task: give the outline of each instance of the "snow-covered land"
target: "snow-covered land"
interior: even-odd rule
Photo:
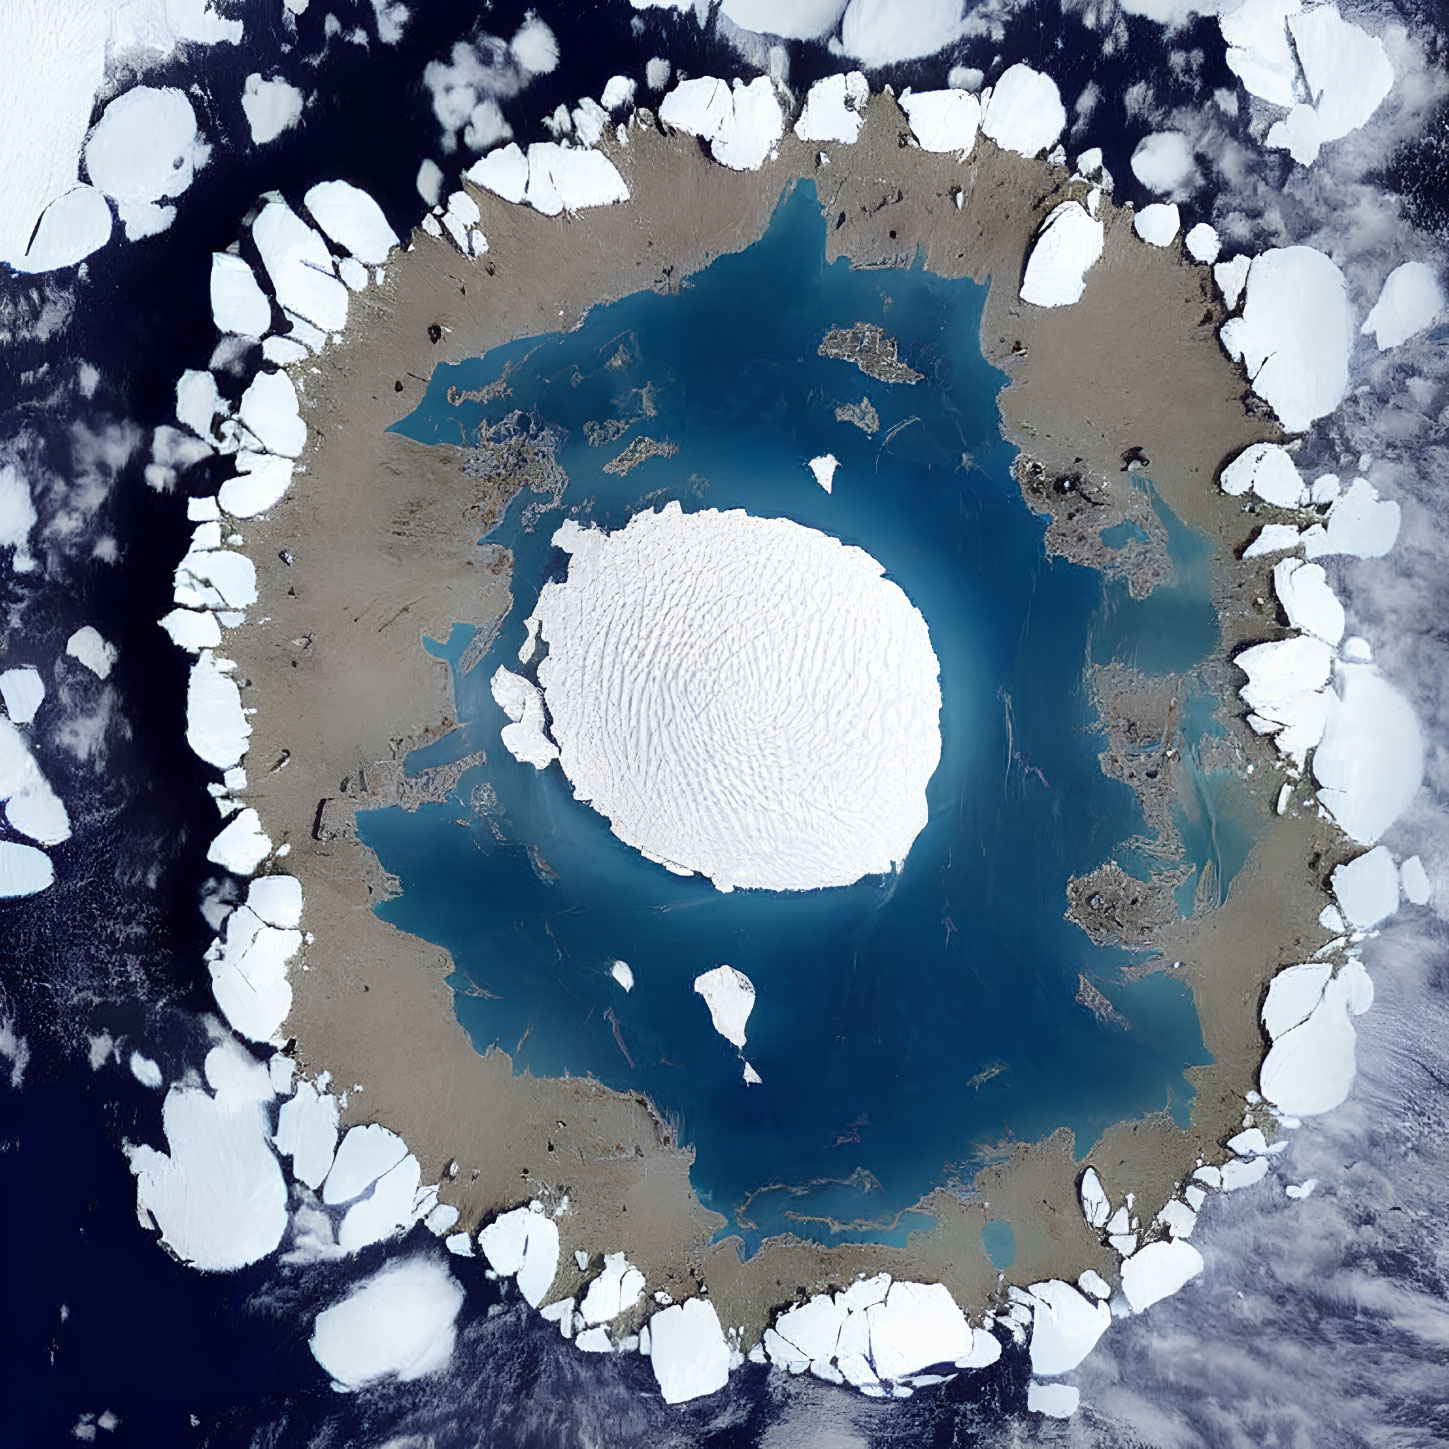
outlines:
[[[722,965],[695,977],[694,991],[703,997],[709,1009],[713,1026],[718,1033],[737,1048],[743,1049],[746,1043],[746,1023],[755,1003],[756,992],[753,984],[745,974],[728,965]]]
[[[553,541],[571,556],[567,578],[544,586],[533,614],[550,653],[537,670],[562,764],[578,796],[610,819],[614,833],[652,860],[709,877],[720,888],[806,889],[847,883],[898,867],[926,820],[925,787],[940,757],[938,667],[923,618],[869,554],[791,521],[709,509],[687,514],[674,502],[658,512],[641,512],[613,534],[564,522]]]

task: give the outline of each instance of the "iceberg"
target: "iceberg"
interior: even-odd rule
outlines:
[[[656,1380],[666,1404],[678,1404],[715,1393],[727,1383],[730,1363],[730,1351],[713,1304],[705,1299],[696,1297],[664,1309],[651,1318],[648,1326],[650,1337],[649,1356]]]
[[[945,1285],[893,1281],[884,1300],[867,1308],[872,1362],[879,1378],[899,1380],[936,1364],[967,1356],[973,1349],[973,1332],[958,1305]]]
[[[1080,1391],[1076,1386],[1061,1384],[1043,1384],[1034,1381],[1028,1384],[1027,1403],[1028,1410],[1055,1419],[1068,1419],[1077,1411],[1080,1400]]]
[[[24,254],[15,258],[12,264],[18,272],[30,274],[51,271],[75,265],[109,242],[112,229],[112,213],[104,195],[93,186],[75,185],[56,197],[44,210]]]
[[[543,697],[538,687],[525,677],[500,666],[490,680],[492,696],[511,722],[499,731],[503,744],[516,759],[541,771],[559,755],[558,748],[546,735]]]
[[[27,725],[32,723],[46,693],[44,683],[38,670],[32,666],[23,666],[0,671],[0,697],[10,720],[17,725]]]
[[[1401,888],[1405,897],[1410,903],[1421,906],[1428,903],[1431,893],[1430,881],[1422,861],[1417,854],[1403,861],[1400,867]]]
[[[556,1223],[533,1206],[521,1207],[499,1215],[478,1234],[478,1243],[493,1270],[501,1276],[515,1276],[519,1290],[531,1307],[539,1307],[558,1273],[559,1235]]]
[[[742,1050],[746,1043],[746,1023],[755,1003],[755,987],[745,974],[728,965],[722,965],[695,977],[694,991],[703,997],[709,1009],[714,1030],[736,1047]]]
[[[1291,626],[1321,639],[1329,645],[1337,646],[1343,636],[1345,625],[1344,609],[1328,583],[1323,566],[1288,557],[1280,561],[1273,570],[1274,588]]]
[[[1084,1217],[1089,1226],[1100,1229],[1105,1227],[1110,1213],[1110,1203],[1094,1168],[1088,1167],[1083,1174],[1079,1190],[1080,1200]]]
[[[421,1167],[411,1153],[377,1179],[370,1194],[358,1201],[346,1213],[338,1230],[338,1245],[344,1252],[352,1253],[382,1241],[407,1228],[420,1215],[417,1210]]]
[[[663,100],[658,111],[662,122],[707,142],[716,161],[735,170],[758,170],[775,149],[783,134],[784,118],[770,78],[762,75],[746,85],[737,79],[732,89],[717,78],[705,76],[680,82]]]
[[[207,859],[238,875],[251,875],[264,858],[271,852],[272,844],[262,829],[256,810],[249,807],[238,812],[212,842],[208,850]]]
[[[0,899],[14,899],[36,894],[50,887],[54,880],[53,865],[48,855],[38,848],[19,842],[0,840]]]
[[[1002,148],[1029,157],[1035,156],[1054,145],[1066,124],[1066,115],[1056,83],[1049,77],[1019,62],[1007,69],[994,86],[986,103],[981,128],[984,134]]]
[[[0,715],[0,802],[4,803],[6,820],[13,829],[42,845],[57,845],[70,838],[71,831],[68,812],[35,762],[25,741],[16,726],[8,719]],[[20,864],[24,858],[20,856],[15,863]]]
[[[1377,301],[1368,314],[1360,330],[1362,335],[1373,335],[1380,351],[1393,348],[1418,335],[1441,320],[1447,311],[1445,293],[1434,270],[1424,262],[1412,261],[1396,267],[1385,280]]]
[[[66,645],[66,654],[79,662],[99,679],[108,679],[119,652],[115,645],[106,640],[93,626],[87,625],[76,630],[68,639]]]
[[[1386,847],[1380,845],[1344,864],[1337,866],[1332,873],[1331,885],[1340,910],[1350,926],[1358,930],[1368,930],[1378,925],[1397,910],[1399,901],[1399,878],[1392,856]]]
[[[832,492],[834,475],[838,467],[838,459],[832,454],[826,454],[811,459],[807,465],[821,488],[828,493]]]
[[[174,217],[174,208],[157,205],[162,199],[180,196],[191,184],[196,170],[206,163],[210,149],[198,136],[195,112],[185,94],[177,89],[137,85],[110,102],[85,143],[85,164],[92,184],[115,202],[129,240],[139,239],[165,229]]]
[[[193,752],[206,762],[224,770],[235,765],[245,756],[252,727],[242,707],[238,686],[230,676],[232,661],[219,661],[210,649],[203,648],[191,669],[188,681],[186,738]]]
[[[291,1159],[293,1176],[314,1192],[320,1187],[333,1166],[338,1129],[338,1101],[329,1093],[320,1091],[314,1083],[302,1079],[297,1083],[293,1094],[281,1107],[274,1142],[277,1152]]]
[[[270,328],[272,320],[271,304],[259,285],[251,268],[242,258],[226,253],[214,253],[212,259],[210,295],[214,323],[219,331],[257,338],[264,336]]]
[[[348,314],[348,290],[336,276],[332,256],[322,238],[282,200],[269,201],[252,224],[252,235],[280,305],[324,332],[339,332],[345,328]]]
[[[1299,68],[1290,43],[1286,21],[1302,9],[1301,0],[1247,0],[1219,15],[1219,27],[1227,47],[1226,64],[1242,81],[1249,93],[1278,106],[1290,108],[1301,98]]]
[[[605,1254],[603,1272],[589,1284],[578,1309],[585,1323],[591,1325],[611,1322],[636,1305],[643,1295],[645,1284],[644,1275],[630,1263],[622,1252]]]
[[[351,1202],[359,1197],[376,1181],[404,1161],[408,1154],[405,1141],[388,1129],[376,1123],[351,1127],[344,1138],[323,1186],[322,1199],[325,1204],[333,1206]]]
[[[968,156],[973,148],[982,117],[982,108],[978,97],[967,90],[951,89],[915,93],[908,88],[901,93],[900,104],[910,123],[912,132],[924,151]]]
[[[1295,1117],[1313,1116],[1333,1109],[1345,1101],[1355,1073],[1355,1033],[1349,1017],[1350,982],[1340,977],[1328,982],[1320,1000],[1306,1019],[1276,1038],[1260,1069],[1259,1084],[1263,1097],[1282,1112]]]
[[[1380,499],[1375,488],[1366,479],[1356,478],[1345,491],[1332,502],[1325,524],[1312,526],[1303,535],[1304,553],[1310,559],[1334,553],[1363,558],[1381,557],[1389,552],[1398,536],[1401,518],[1399,505],[1396,501]]]
[[[1198,222],[1188,232],[1184,241],[1189,253],[1196,262],[1209,265],[1216,262],[1221,248],[1221,242],[1216,229],[1206,222]]]
[[[1333,971],[1329,962],[1310,962],[1285,967],[1272,978],[1261,1012],[1262,1022],[1271,1039],[1275,1040],[1308,1018],[1319,1002]]]
[[[293,458],[302,451],[306,440],[306,427],[300,416],[295,386],[286,372],[259,370],[242,396],[238,410],[239,419],[267,452]]]
[[[1084,293],[1086,273],[1102,255],[1105,231],[1101,221],[1091,216],[1079,202],[1070,201],[1059,204],[1046,218],[1028,258],[1020,289],[1021,300],[1042,307],[1073,305]]]
[[[303,942],[299,931],[267,925],[248,906],[240,906],[227,917],[222,935],[207,952],[213,993],[228,1022],[239,1035],[256,1042],[277,1041],[281,1026],[292,1006],[292,992],[286,967]]]

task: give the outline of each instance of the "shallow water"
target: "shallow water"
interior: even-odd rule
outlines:
[[[573,334],[524,341],[434,374],[422,405],[398,428],[423,441],[456,440],[520,407],[567,434],[557,454],[571,481],[560,508],[525,493],[489,537],[514,550],[516,603],[478,667],[459,675],[466,629],[434,650],[453,661],[461,730],[409,762],[412,770],[483,747],[489,755],[442,805],[360,815],[361,833],[404,887],[379,913],[454,953],[457,1012],[479,1050],[496,1042],[535,1074],[590,1073],[614,1087],[646,1090],[698,1149],[696,1188],[753,1245],[772,1232],[898,1242],[923,1220],[904,1211],[941,1180],[968,1173],[995,1145],[1071,1126],[1082,1150],[1108,1123],[1168,1107],[1181,1118],[1193,1096],[1182,1069],[1207,1059],[1189,994],[1167,975],[1122,985],[1123,951],[1095,948],[1063,915],[1067,877],[1094,868],[1143,827],[1132,792],[1103,776],[1082,675],[1088,659],[1127,658],[1150,671],[1190,669],[1216,642],[1203,543],[1171,519],[1176,583],[1137,603],[1092,571],[1044,556],[1044,524],[1024,507],[999,430],[996,397],[1003,380],[977,346],[983,289],[921,271],[857,271],[823,262],[824,226],[809,185],[784,199],[764,240],[744,253],[718,260],[674,298],[645,293],[595,310]],[[818,893],[719,893],[703,880],[675,878],[620,843],[554,767],[539,773],[504,752],[487,680],[500,662],[513,666],[538,587],[564,565],[549,536],[568,514],[617,528],[637,509],[670,500],[791,517],[868,549],[924,613],[941,666],[943,760],[929,788],[930,819],[899,875]],[[746,1088],[739,1055],[713,1031],[693,977],[724,961],[746,972],[758,990],[745,1053],[765,1082]],[[815,350],[830,327],[880,322],[924,381],[885,385]],[[1186,831],[1190,857],[1229,880],[1242,856],[1209,828]],[[632,414],[647,384],[658,412],[605,447],[590,447],[583,424]],[[641,432],[679,447],[621,477],[601,468]],[[874,437],[833,414],[865,396],[880,414]],[[841,459],[831,496],[818,487],[804,463],[827,450]],[[510,364],[509,395],[487,402],[447,401],[498,378]],[[1076,999],[1085,976],[1121,1016],[1102,1021]],[[615,958],[629,962],[637,984],[628,995],[609,976]]]

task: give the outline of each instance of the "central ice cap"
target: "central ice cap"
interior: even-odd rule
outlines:
[[[789,520],[713,510],[686,513],[672,502],[660,511],[640,512],[615,533],[564,522],[552,541],[571,555],[566,579],[546,585],[528,625],[549,647],[537,671],[562,766],[579,797],[608,818],[616,836],[678,873],[700,872],[721,888],[796,890],[842,885],[899,867],[927,819],[926,786],[940,759],[938,664],[923,616],[869,553]]]

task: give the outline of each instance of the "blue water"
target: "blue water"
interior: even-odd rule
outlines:
[[[1017,1252],[1015,1234],[1009,1223],[1003,1220],[993,1219],[983,1224],[981,1231],[983,1246],[993,1266],[1000,1271],[1008,1270],[1015,1261]]]
[[[1143,826],[1132,792],[1103,776],[1082,677],[1088,658],[1136,657],[1146,669],[1195,664],[1217,639],[1203,572],[1187,557],[1176,586],[1138,603],[1094,572],[1044,555],[1044,523],[1024,508],[999,431],[996,398],[1004,377],[983,360],[977,341],[984,290],[920,270],[858,271],[824,262],[825,225],[809,185],[783,199],[765,238],[746,252],[717,260],[673,298],[647,292],[595,310],[574,333],[516,343],[434,374],[423,403],[398,429],[421,441],[453,441],[519,407],[568,433],[557,455],[572,481],[561,506],[525,527],[531,494],[518,498],[489,538],[514,550],[516,603],[480,666],[455,678],[461,729],[409,762],[413,770],[482,747],[489,755],[441,805],[360,815],[361,834],[404,888],[379,914],[453,952],[458,1015],[480,1051],[497,1042],[534,1074],[590,1073],[614,1087],[646,1091],[698,1150],[693,1182],[748,1243],[787,1229],[824,1239],[898,1241],[924,1221],[906,1210],[942,1179],[964,1177],[992,1146],[1070,1125],[1082,1150],[1108,1123],[1168,1107],[1181,1118],[1192,1097],[1182,1069],[1207,1059],[1189,994],[1167,975],[1123,985],[1124,952],[1097,948],[1063,918],[1067,877],[1094,868]],[[565,515],[618,527],[637,509],[678,498],[686,508],[738,506],[817,527],[870,550],[924,613],[941,666],[943,760],[929,787],[930,819],[899,875],[826,892],[720,894],[705,882],[671,876],[613,838],[604,819],[576,801],[557,767],[538,773],[502,750],[487,678],[515,658],[538,587],[564,565],[549,536]],[[736,1052],[714,1033],[693,977],[724,961],[746,971],[758,990],[745,1053],[765,1082],[747,1089]],[[882,323],[925,380],[915,386],[885,385],[815,351],[825,330],[862,320]],[[582,424],[622,414],[649,384],[659,412],[606,447],[589,447]],[[620,478],[601,467],[641,432],[679,446]],[[1128,1025],[1102,1024],[1076,999],[1082,974],[1106,994]],[[509,397],[449,406],[448,388],[477,389],[512,365]],[[874,438],[833,414],[866,395],[881,416]],[[816,486],[804,462],[828,450],[841,460],[832,496]],[[456,665],[470,637],[461,627],[433,650]],[[630,963],[637,985],[627,996],[608,975],[614,958]]]

